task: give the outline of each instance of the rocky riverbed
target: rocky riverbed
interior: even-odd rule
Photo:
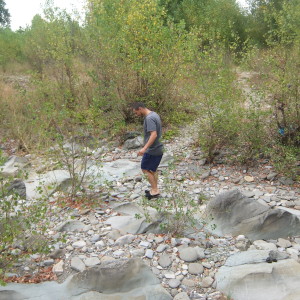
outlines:
[[[202,217],[212,204],[215,211],[225,213],[226,224],[216,213],[218,219],[212,220],[212,224],[218,224],[214,230],[210,226],[198,227],[179,236],[175,236],[155,230],[144,216],[143,200],[144,190],[148,188],[147,182],[141,175],[135,149],[104,147],[91,151],[89,165],[91,174],[96,174],[90,191],[99,204],[94,208],[81,209],[61,206],[57,203],[61,193],[55,189],[69,180],[65,170],[39,174],[35,172],[42,165],[39,159],[32,156],[21,158],[14,157],[4,168],[4,172],[10,173],[27,166],[30,171],[29,179],[24,182],[28,202],[36,198],[35,188],[42,176],[43,182],[52,182],[49,203],[52,210],[46,235],[52,250],[48,256],[35,254],[17,263],[14,273],[7,274],[10,278],[38,273],[40,268],[48,267],[57,277],[57,281],[35,285],[10,283],[0,289],[0,299],[182,299],[218,299],[255,300],[264,299],[267,292],[270,300],[299,299],[300,291],[298,286],[300,270],[299,258],[300,242],[299,217],[300,213],[299,186],[290,179],[280,176],[266,160],[254,168],[243,168],[223,164],[227,154],[220,154],[214,165],[206,165],[200,150],[193,146],[198,123],[182,130],[179,137],[166,144],[166,154],[160,169],[164,175],[160,177],[161,197],[167,202],[171,197],[170,190],[179,190],[198,203],[199,224],[204,224]],[[23,246],[16,243],[12,253],[18,256]],[[138,146],[139,141],[132,140],[128,148]],[[148,208],[154,219],[157,215],[154,209]],[[275,210],[277,217],[270,219],[265,216],[273,215]],[[291,236],[283,227],[293,229]],[[251,221],[251,232],[242,232],[246,228],[250,228]],[[226,206],[235,208],[227,211]],[[242,222],[245,227],[238,227]],[[272,231],[272,235],[265,234]]]

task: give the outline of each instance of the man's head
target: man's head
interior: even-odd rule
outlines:
[[[146,115],[148,110],[145,105],[144,103],[140,102],[134,102],[136,103],[132,103],[131,106],[133,110],[134,113],[138,116],[144,116]]]

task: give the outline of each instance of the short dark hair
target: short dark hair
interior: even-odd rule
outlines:
[[[131,104],[131,108],[136,110],[140,108],[146,108],[145,104],[142,102],[135,102]]]

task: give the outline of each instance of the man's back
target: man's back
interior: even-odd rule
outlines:
[[[160,140],[162,133],[162,127],[161,120],[158,114],[152,111],[145,117],[144,122],[144,144],[146,144],[149,139],[151,130],[152,131],[156,131],[157,133],[157,137],[152,145],[148,148],[146,153],[157,156],[163,154],[163,145],[160,141]]]

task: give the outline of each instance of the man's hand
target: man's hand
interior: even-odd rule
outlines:
[[[144,149],[143,147],[140,151],[139,149],[138,156],[140,156],[144,155],[144,154],[146,151],[145,147]]]
[[[151,131],[150,134],[150,136],[148,141],[144,146],[138,153],[138,157],[139,156],[145,155],[144,154],[148,148],[152,145],[157,137],[157,132],[155,131]]]

